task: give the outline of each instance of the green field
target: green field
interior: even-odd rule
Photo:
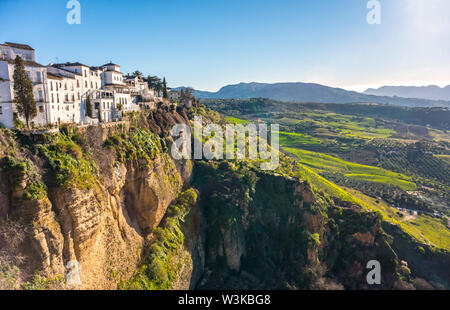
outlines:
[[[284,132],[279,132],[279,139],[280,145],[282,145],[288,147],[298,147],[302,145],[309,144],[307,145],[316,144],[322,144],[321,140],[303,134]]]
[[[303,113],[297,113],[294,115],[290,114],[289,117],[284,117],[272,121],[278,122],[282,125],[302,127],[302,126],[314,128],[316,129],[311,132],[312,135],[335,137],[344,137],[366,139],[383,138],[387,138],[394,134],[394,130],[385,127],[374,119],[367,117],[361,117],[331,113]]]
[[[450,165],[450,155],[436,155],[434,156],[440,159]]]
[[[228,116],[224,118],[227,123],[238,125],[239,124],[243,124],[243,125],[251,123],[250,121],[241,119],[234,117]]]
[[[410,191],[416,190],[416,186],[409,177],[399,173],[395,173],[381,168],[352,163],[329,155],[288,147],[283,147],[287,152],[297,157],[301,163],[309,167],[320,174],[322,172],[336,172],[345,175],[345,177],[368,181],[389,184],[400,187],[401,188]]]

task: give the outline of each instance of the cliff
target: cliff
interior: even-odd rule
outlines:
[[[55,136],[22,136],[3,129],[0,154],[1,162],[0,212],[1,224],[0,245],[2,270],[9,269],[11,287],[17,287],[25,282],[31,285],[43,285],[47,287],[66,287],[64,279],[72,272],[76,284],[77,269],[80,270],[80,284],[70,287],[86,289],[115,289],[120,281],[128,278],[137,267],[144,253],[146,244],[151,242],[153,229],[159,224],[170,204],[189,180],[192,170],[191,162],[175,163],[164,150],[158,135],[167,129],[162,126],[177,122],[186,122],[185,115],[166,113],[162,110],[152,115],[161,120],[157,123],[150,118],[135,115],[121,125],[95,126],[80,128],[67,128]]]
[[[13,289],[315,289],[371,289],[414,288],[412,282],[416,276],[429,280],[434,288],[448,285],[448,275],[437,276],[434,266],[445,266],[449,258],[448,253],[433,254],[432,277],[428,278],[420,264],[431,252],[427,249],[417,252],[416,245],[384,222],[378,214],[365,211],[356,203],[314,188],[308,179],[294,174],[295,164],[283,157],[280,170],[269,173],[261,172],[254,163],[242,161],[174,161],[168,153],[173,139],[168,135],[172,126],[178,123],[190,124],[193,115],[200,113],[206,122],[221,120],[215,112],[199,108],[170,110],[161,108],[156,111],[132,114],[122,123],[76,128],[64,127],[55,135],[24,135],[1,128],[0,140],[0,288]],[[380,261],[382,268],[382,285],[372,287],[366,283],[367,262],[374,259]],[[411,270],[400,261],[404,256],[413,257]],[[391,235],[399,237],[394,242]]]

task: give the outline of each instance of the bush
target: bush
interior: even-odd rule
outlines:
[[[104,147],[116,150],[118,161],[124,163],[130,161],[136,161],[143,160],[147,166],[155,157],[162,148],[159,138],[147,131],[139,128],[134,128],[127,134],[123,133],[120,135],[115,135],[107,139],[104,144]]]
[[[135,274],[129,282],[124,285],[129,289],[145,289],[149,290],[162,289],[166,290],[171,288],[175,280],[182,265],[178,262],[177,257],[179,254],[180,247],[182,247],[184,242],[184,235],[181,228],[183,222],[190,209],[197,202],[197,194],[192,188],[182,193],[181,193],[176,202],[169,207],[168,212],[168,216],[162,226],[154,230],[155,240],[150,249],[150,253],[144,264]]]
[[[94,162],[83,158],[83,153],[80,146],[76,145],[68,136],[61,134],[52,142],[40,146],[40,150],[42,154],[48,161],[53,173],[53,181],[55,186],[65,186],[63,187],[74,186],[84,189],[90,189],[96,180],[94,175],[97,170]]]

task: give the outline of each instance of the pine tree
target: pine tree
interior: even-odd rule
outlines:
[[[20,56],[16,56],[15,63],[15,70],[13,75],[14,85],[14,103],[16,104],[16,108],[19,115],[25,118],[28,130],[29,128],[30,130],[29,121],[37,115],[37,110],[36,105],[33,94],[33,88],[32,83],[29,78],[25,70],[23,61]]]
[[[162,84],[163,88],[163,97],[164,99],[168,99],[168,95],[167,86],[166,78],[164,76]]]

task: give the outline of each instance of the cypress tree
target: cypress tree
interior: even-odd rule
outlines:
[[[163,81],[163,97],[164,99],[168,99],[168,95],[167,86],[166,78],[164,76]]]
[[[29,128],[30,130],[29,121],[37,115],[37,110],[36,105],[33,94],[33,88],[32,83],[29,78],[25,70],[23,61],[20,56],[16,56],[15,61],[15,68],[13,76],[14,84],[14,103],[16,104],[16,108],[19,115],[25,118],[28,130]]]
[[[91,118],[93,117],[92,103],[91,103],[89,95],[87,95],[86,104],[86,111],[87,115]]]

